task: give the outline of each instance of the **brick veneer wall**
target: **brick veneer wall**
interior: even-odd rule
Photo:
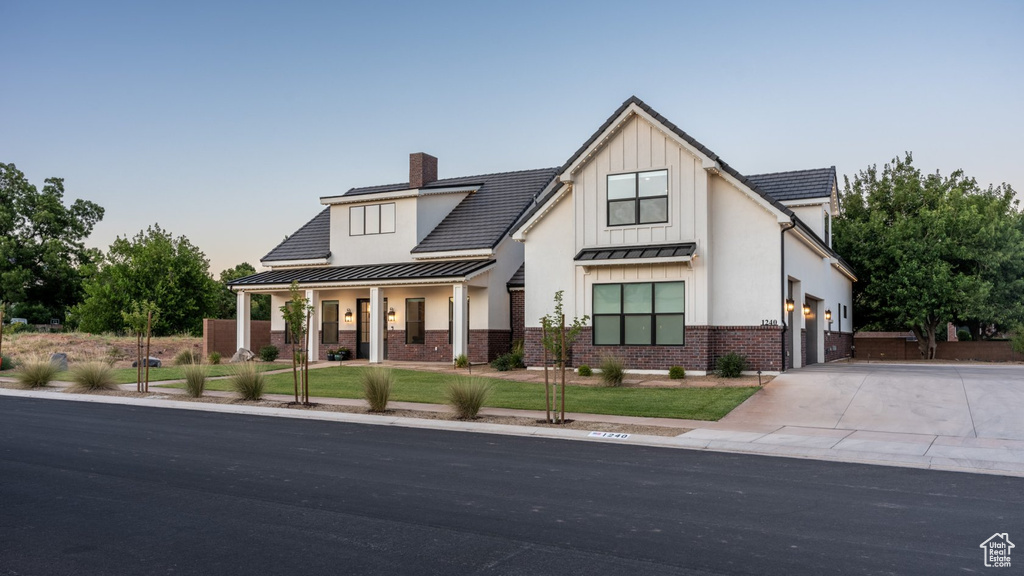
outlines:
[[[575,367],[584,364],[597,367],[603,355],[613,355],[623,358],[628,369],[646,369],[667,370],[670,366],[678,365],[690,370],[713,370],[718,357],[734,351],[747,357],[749,370],[779,371],[781,363],[781,326],[687,326],[686,331],[686,346],[593,346],[592,341],[592,327],[585,327],[572,347],[571,362]],[[527,327],[525,331],[525,353],[527,366],[539,366],[543,364],[542,332],[541,328]]]
[[[203,342],[202,351],[203,357],[208,357],[211,352],[215,351],[219,353],[226,359],[231,358],[237,351],[236,342],[237,338],[236,327],[236,319],[203,319]],[[250,346],[253,351],[258,351],[260,347],[270,344],[270,322],[252,320],[250,324]]]
[[[806,329],[801,329],[801,349],[802,353],[801,357],[801,361],[804,366],[806,366],[808,357],[807,350],[807,338]]]
[[[959,341],[955,342],[937,342],[936,359],[945,360],[966,360],[1003,362],[1024,360],[1024,355],[1014,352],[1009,341]],[[904,338],[885,338],[859,337],[852,340],[855,346],[855,358],[869,360],[918,360],[922,358],[917,341],[908,340]]]
[[[853,333],[828,332],[825,336],[825,344],[826,348],[825,355],[826,362],[846,358],[852,357]],[[834,351],[830,348],[836,347]]]
[[[511,321],[511,326],[512,330],[511,337],[512,341],[520,340],[524,338],[525,330],[525,290],[510,291]]]

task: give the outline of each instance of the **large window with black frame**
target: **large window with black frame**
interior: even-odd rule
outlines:
[[[668,170],[649,171],[607,175],[607,210],[608,226],[616,226],[663,223],[668,222]]]
[[[421,298],[406,299],[406,344],[425,344],[425,300]]]
[[[326,344],[335,344],[339,342],[339,302],[335,300],[330,301],[322,301],[322,308],[321,343]]]
[[[594,284],[593,289],[593,345],[677,346],[685,344],[685,297],[684,282],[642,282],[638,283]]]

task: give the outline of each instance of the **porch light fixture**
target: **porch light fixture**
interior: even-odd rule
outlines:
[[[785,307],[787,312],[792,312],[795,308],[795,303],[793,299],[786,299],[785,303]]]
[[[825,317],[826,321],[831,322],[832,318],[832,314],[831,310],[826,310],[825,313]]]
[[[344,316],[344,321],[347,323],[352,323],[353,321],[353,314],[350,308],[348,308]]]
[[[804,303],[802,308],[804,316],[810,316],[811,314],[811,310],[810,306],[806,303]]]
[[[393,307],[390,307],[388,313],[387,317],[389,323],[394,323],[396,320],[396,315],[395,311]]]

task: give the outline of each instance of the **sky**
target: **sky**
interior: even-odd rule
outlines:
[[[212,275],[246,260],[260,270],[259,259],[322,209],[318,199],[352,187],[408,181],[408,153],[423,151],[438,157],[440,178],[562,165],[623,101],[634,94],[745,174],[836,166],[841,178],[911,151],[916,165],[925,172],[963,170],[984,186],[1006,182],[1024,192],[1024,2],[598,2],[338,2],[105,2],[0,0],[0,162],[15,164],[39,188],[47,177],[64,177],[67,202],[83,197],[107,210],[87,243],[105,250],[117,236],[133,236],[154,223],[198,246],[210,260]]]

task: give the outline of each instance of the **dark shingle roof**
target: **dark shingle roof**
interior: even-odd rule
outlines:
[[[828,168],[771,173],[747,176],[749,180],[753,182],[762,190],[779,201],[785,201],[816,198],[830,198],[836,179],[835,166]]]
[[[416,253],[493,248],[504,238],[535,196],[541,193],[557,174],[557,168],[541,169],[439,180],[431,183],[431,187],[480,184],[480,188],[468,196],[437,225],[411,252]]]
[[[519,267],[519,268],[513,275],[507,283],[507,287],[512,288],[521,287],[525,287],[525,263]]]
[[[433,279],[444,278],[461,278],[484,269],[494,264],[494,260],[459,260],[455,261],[416,262],[346,266],[282,269],[262,272],[232,281],[228,285],[272,285],[289,284],[295,280],[300,284],[331,282],[344,282]]]
[[[263,257],[260,262],[285,261],[326,258],[330,256],[330,207],[323,210],[316,216]]]
[[[660,258],[692,256],[695,251],[696,244],[692,242],[675,244],[663,245],[619,246],[604,248],[583,249],[573,259],[578,262],[583,261],[608,260],[647,258]]]

